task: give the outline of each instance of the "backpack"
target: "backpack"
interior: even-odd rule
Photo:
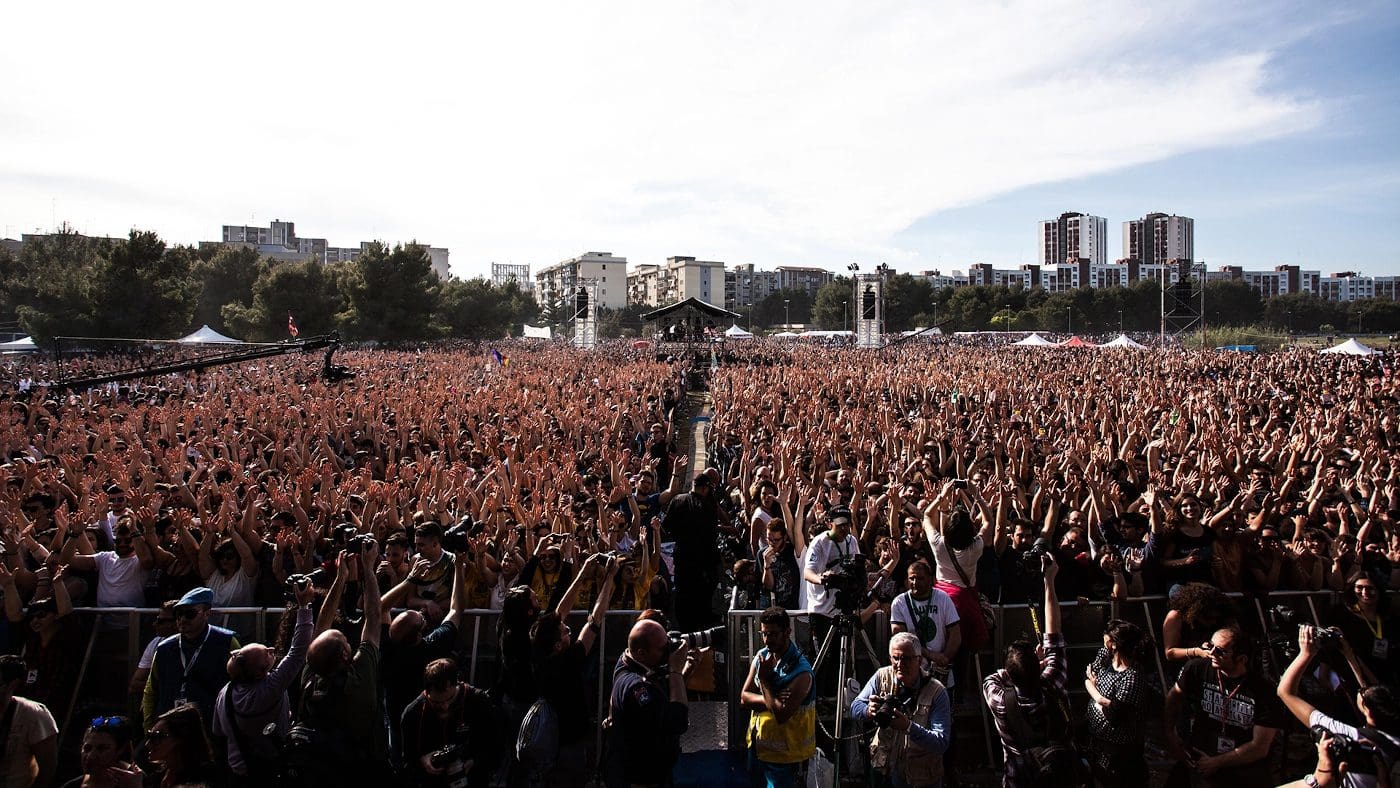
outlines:
[[[553,768],[559,749],[559,724],[556,712],[544,698],[539,698],[528,709],[523,719],[515,744],[516,758],[532,779],[540,779]]]
[[[350,741],[345,731],[331,721],[318,719],[318,714],[307,714],[307,699],[315,693],[321,696],[321,703],[337,702],[344,692],[345,682],[343,674],[319,682],[316,677],[309,678],[303,686],[298,716],[281,743],[287,774],[293,778],[303,778],[319,772],[346,775],[354,774],[359,766],[365,764],[368,759]]]

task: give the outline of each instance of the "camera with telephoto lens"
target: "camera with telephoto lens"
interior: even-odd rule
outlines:
[[[1320,742],[1324,734],[1330,734],[1331,738],[1326,745],[1328,754],[1336,768],[1337,764],[1345,763],[1347,767],[1346,772],[1350,774],[1360,774],[1377,775],[1377,760],[1383,757],[1380,749],[1369,742],[1358,740],[1339,732],[1331,732],[1322,726],[1314,725],[1311,729],[1314,742]]]
[[[842,614],[854,614],[867,599],[868,581],[866,570],[866,557],[859,553],[833,560],[829,565],[821,583],[835,595],[835,605]]]
[[[872,695],[869,702],[874,708],[872,721],[881,728],[887,727],[893,722],[896,712],[902,712],[908,714],[909,699],[895,696]]]
[[[442,548],[448,552],[455,553],[462,553],[471,551],[470,541],[475,524],[473,518],[469,515],[465,515],[457,524],[443,532],[440,541]]]
[[[445,746],[428,754],[428,762],[434,769],[445,772],[455,763],[459,771],[465,752],[465,746],[460,743]]]
[[[343,547],[352,539],[357,536],[359,532],[355,525],[348,523],[343,523],[334,527],[332,531],[332,543],[338,546]]]
[[[349,554],[360,554],[367,551],[376,543],[373,537],[367,534],[359,534],[348,539],[345,544],[344,550]]]
[[[305,591],[312,583],[312,579],[309,575],[303,574],[292,574],[287,577],[286,584],[288,591],[292,593]]]
[[[683,633],[676,631],[667,632],[668,638],[667,656],[673,653],[683,644],[687,645],[692,649],[700,649],[712,647],[716,640],[722,640],[726,635],[726,626],[718,626],[710,629],[688,633]]]

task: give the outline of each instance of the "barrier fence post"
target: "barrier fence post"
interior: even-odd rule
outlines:
[[[60,728],[56,745],[56,750],[61,753],[65,735],[72,721],[73,714],[76,708],[79,693],[85,679],[97,638],[100,622],[99,617],[93,617],[92,628],[81,664],[77,676],[63,721]]]
[[[482,616],[478,614],[473,614],[473,635],[469,668],[469,682],[472,686],[476,686],[476,672],[479,653],[479,648]]]

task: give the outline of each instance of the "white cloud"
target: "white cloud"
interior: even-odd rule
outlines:
[[[0,221],[17,234],[58,215],[100,233],[149,226],[180,242],[216,238],[222,222],[295,219],[300,233],[347,246],[370,237],[450,245],[457,273],[480,274],[489,260],[544,264],[586,250],[610,250],[641,262],[678,254],[763,264],[916,258],[890,239],[920,217],[1036,184],[1105,172],[1193,150],[1253,142],[1310,128],[1319,115],[1315,104],[1266,90],[1271,45],[1283,37],[1252,24],[1270,9],[1233,9],[1227,16],[1207,2],[1156,5],[1064,1],[989,3],[569,3],[388,6],[381,4],[30,4],[5,11],[9,42],[0,54]]]

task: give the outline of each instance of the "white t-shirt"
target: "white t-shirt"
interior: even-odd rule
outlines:
[[[1309,727],[1321,727],[1332,734],[1340,734],[1355,740],[1360,739],[1360,732],[1356,727],[1333,718],[1318,710],[1314,709],[1309,718]],[[1376,775],[1352,771],[1342,774],[1342,784],[1348,788],[1375,788],[1379,783]]]
[[[138,662],[138,669],[150,670],[153,666],[156,650],[160,643],[164,638],[160,636],[155,636],[148,644]]]
[[[954,551],[950,545],[945,548],[945,541],[939,532],[934,531],[930,540],[931,547],[936,564],[936,580],[962,587],[967,585],[962,580],[950,559],[950,554],[956,556],[958,563],[971,583],[976,583],[977,566],[984,549],[984,543],[980,535],[975,537],[970,545],[962,551]]]
[[[13,701],[16,705],[11,731],[7,740],[0,742],[0,780],[0,786],[29,786],[38,775],[38,764],[33,755],[34,748],[43,741],[57,735],[57,726],[51,713],[43,704],[21,697],[14,697]]]
[[[919,636],[925,648],[941,653],[946,645],[948,628],[960,620],[950,596],[936,588],[932,588],[928,599],[921,602],[912,598],[912,592],[904,592],[895,597],[891,606],[890,620],[903,626],[904,630]],[[952,687],[955,681],[951,671],[944,686]]]
[[[854,535],[848,534],[841,545],[831,539],[831,531],[826,531],[814,538],[807,551],[804,566],[804,573],[809,570],[819,575],[826,571],[832,562],[839,558],[860,554],[859,544]],[[811,583],[805,581],[807,610],[812,613],[830,616],[835,610],[835,595],[828,592],[827,588],[820,584]]]
[[[248,576],[241,567],[227,577],[217,570],[206,578],[206,584],[213,593],[213,607],[247,607],[253,605],[256,578]]]
[[[99,580],[96,600],[99,607],[142,607],[145,603],[144,588],[148,572],[141,568],[138,556],[133,554],[124,558],[120,557],[113,551],[103,551],[92,555],[97,567]]]

